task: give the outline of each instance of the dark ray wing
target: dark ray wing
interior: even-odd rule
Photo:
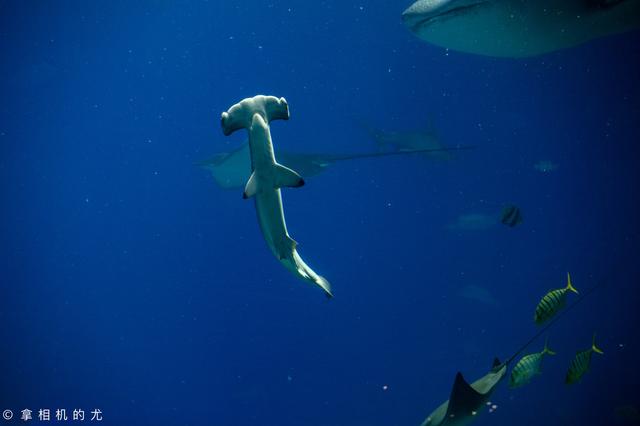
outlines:
[[[452,416],[456,417],[466,417],[471,415],[479,406],[483,404],[485,396],[472,388],[466,381],[459,371],[456,376],[450,397],[447,411],[445,419]]]

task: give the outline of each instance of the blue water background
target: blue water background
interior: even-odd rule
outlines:
[[[530,386],[511,391],[504,382],[492,398],[499,408],[478,418],[477,425],[616,425],[616,406],[640,404],[638,359],[639,193],[638,138],[640,131],[640,35],[636,32],[598,40],[567,50],[525,60],[496,59],[454,52],[423,43],[403,28],[399,15],[411,1],[276,1],[0,2],[0,409],[101,408],[109,425],[243,425],[314,426],[417,425],[447,397],[457,370],[471,380],[485,373],[494,357],[507,358],[537,330],[532,320],[534,305],[548,289],[564,286],[567,270],[580,291],[607,282],[548,333],[557,356],[546,360],[544,372]],[[287,97],[292,119],[271,125],[276,151],[347,153],[377,149],[357,122],[363,120],[384,131],[436,127],[443,144],[478,146],[440,163],[417,156],[339,163],[301,188],[283,190],[287,224],[304,260],[333,283],[334,301],[288,273],[269,252],[261,236],[252,203],[241,199],[241,192],[218,189],[206,171],[192,164],[215,153],[236,148],[245,135],[222,136],[219,114],[240,99],[260,93]],[[498,215],[505,202],[521,207],[525,223],[512,229],[499,225],[477,231],[449,229],[461,213]],[[576,350],[588,347],[594,330],[605,356],[594,356],[592,369],[579,385],[564,386],[565,369]],[[482,286],[500,303],[495,306],[459,296],[463,286]],[[533,167],[540,160],[552,160],[559,169],[543,174]]]

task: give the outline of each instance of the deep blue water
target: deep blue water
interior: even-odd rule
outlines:
[[[400,12],[412,2],[365,1],[180,2],[0,2],[0,409],[102,409],[106,425],[337,426],[417,425],[448,396],[457,370],[471,380],[486,373],[495,355],[505,359],[538,330],[532,320],[535,304],[547,290],[564,286],[567,270],[579,291],[606,282],[547,333],[556,357],[546,359],[543,373],[527,387],[511,391],[503,382],[492,398],[499,408],[478,418],[477,425],[625,425],[613,414],[616,406],[640,406],[638,253],[640,249],[638,139],[640,132],[640,36],[638,32],[600,39],[575,48],[528,59],[498,59],[448,51],[419,41],[401,25]],[[269,253],[256,223],[254,206],[237,191],[221,190],[195,162],[238,146],[244,135],[222,136],[219,114],[243,98],[261,93],[287,97],[292,119],[271,125],[276,151],[347,153],[375,150],[372,140],[355,122],[365,120],[381,130],[412,130],[434,124],[444,145],[476,145],[447,162],[404,156],[339,163],[301,188],[283,190],[287,223],[304,259],[332,283],[335,299],[327,301],[319,290],[295,278]],[[498,214],[505,203],[516,203],[524,214],[524,224],[511,229],[498,224],[481,230],[450,229],[462,213]],[[591,370],[579,385],[564,386],[564,373],[575,351],[588,347],[594,330],[605,356],[594,355]],[[499,302],[494,304],[461,297],[460,288],[481,286]],[[558,170],[543,174],[533,167],[541,159],[555,162]],[[541,338],[528,351],[541,350]]]

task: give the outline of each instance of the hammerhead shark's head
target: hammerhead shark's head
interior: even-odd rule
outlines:
[[[469,385],[460,372],[457,373],[449,399],[443,403],[430,414],[423,422],[420,426],[465,426],[471,423],[481,411],[484,408],[495,388],[505,376],[507,371],[507,364],[495,359],[492,368],[489,373]]]
[[[265,240],[272,252],[286,268],[300,278],[320,287],[328,297],[332,297],[330,285],[326,279],[317,274],[302,260],[296,249],[297,243],[289,236],[285,222],[280,187],[301,187],[305,182],[298,173],[276,162],[270,131],[269,123],[276,119],[289,120],[288,104],[284,98],[258,95],[252,98],[247,98],[234,105],[226,112],[222,112],[221,121],[224,134],[229,135],[235,131],[245,127],[248,131],[252,173],[245,186],[243,198],[254,197],[258,221]]]
[[[433,44],[458,51],[498,57],[528,57],[575,46],[596,38],[640,28],[640,0],[418,0],[403,12],[402,17],[407,28],[421,39]]]

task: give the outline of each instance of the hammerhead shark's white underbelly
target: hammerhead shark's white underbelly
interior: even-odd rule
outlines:
[[[288,250],[283,250],[284,244],[291,239],[287,232],[280,189],[263,191],[255,196],[255,205],[260,227],[267,243],[273,254],[279,259],[289,256]]]

